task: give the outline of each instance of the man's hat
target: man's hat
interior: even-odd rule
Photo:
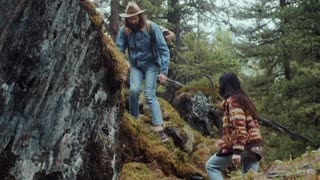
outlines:
[[[147,9],[141,10],[139,7],[134,1],[130,2],[129,2],[126,8],[125,13],[122,13],[118,15],[122,17],[125,18],[131,17],[142,13]]]

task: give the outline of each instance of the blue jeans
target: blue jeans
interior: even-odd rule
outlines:
[[[217,156],[217,154],[215,154],[207,161],[206,166],[206,170],[210,180],[222,180],[224,179],[222,175],[221,170],[232,166],[232,153],[231,155],[223,156]],[[242,172],[245,174],[251,169],[257,172],[258,173],[260,160],[257,159],[257,154],[253,152],[245,150],[242,154],[241,156],[241,160]]]
[[[163,123],[162,113],[160,107],[160,105],[156,96],[156,90],[158,74],[160,69],[159,65],[154,63],[149,63],[142,66],[144,67],[139,68],[132,66],[131,65],[130,74],[130,89],[129,106],[129,110],[130,114],[137,118],[138,118],[139,114],[139,100],[140,94],[142,90],[142,84],[144,78],[145,80],[145,94],[146,100],[150,107],[152,115],[154,125],[162,125]]]

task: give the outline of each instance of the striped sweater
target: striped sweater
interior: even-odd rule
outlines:
[[[263,143],[262,138],[260,131],[260,127],[258,122],[255,118],[254,120],[251,115],[244,112],[240,105],[235,98],[230,97],[223,102],[224,110],[224,116],[222,120],[223,122],[223,135],[222,139],[224,142],[222,145],[222,149],[221,153],[225,154],[229,154],[233,153],[236,154],[241,154],[244,149],[248,149],[259,146],[262,146]]]

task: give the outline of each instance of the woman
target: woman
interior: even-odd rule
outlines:
[[[216,145],[220,147],[220,151],[211,157],[206,164],[206,169],[210,180],[216,179],[217,180],[224,179],[220,171],[235,164],[236,165],[240,163],[243,169],[243,173],[247,173],[251,169],[258,172],[259,168],[259,163],[262,158],[262,148],[263,143],[257,118],[258,118],[255,106],[246,94],[241,87],[240,82],[235,73],[231,72],[222,75],[219,79],[219,93],[224,99],[223,105],[224,109],[223,124],[223,138],[217,141]]]

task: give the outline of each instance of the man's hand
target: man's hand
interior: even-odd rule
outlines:
[[[241,155],[233,154],[232,157],[232,162],[236,165],[241,163]]]
[[[166,82],[167,78],[168,77],[164,74],[160,74],[159,77],[160,84],[164,84]]]

